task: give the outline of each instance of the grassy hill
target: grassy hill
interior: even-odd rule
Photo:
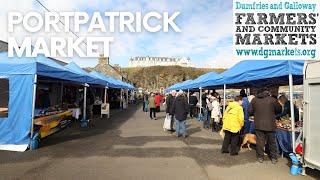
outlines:
[[[158,90],[161,88],[166,88],[178,82],[184,81],[190,79],[194,79],[205,73],[209,72],[214,71],[219,73],[224,71],[225,69],[198,68],[174,66],[155,66],[151,67],[128,68],[121,69],[128,74],[128,79],[134,83],[136,87],[141,87],[145,89],[148,89],[153,91]]]

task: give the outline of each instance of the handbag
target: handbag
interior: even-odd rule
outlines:
[[[165,118],[163,126],[163,130],[166,131],[171,130],[171,118],[172,116],[168,114],[170,113],[167,113]]]

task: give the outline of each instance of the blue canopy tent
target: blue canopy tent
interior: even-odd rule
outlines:
[[[91,71],[93,72],[88,73],[95,77],[102,79],[108,82],[109,82],[109,87],[112,88],[118,89],[123,88],[124,88],[124,86],[114,79],[110,77],[108,77],[96,71]]]
[[[94,76],[93,75],[89,73],[84,70],[74,62],[70,62],[69,64],[65,65],[65,67],[72,71],[76,73],[83,74],[81,75],[87,76],[87,83],[92,84],[107,86],[108,86],[109,82],[105,80],[104,80],[101,78]]]
[[[170,90],[181,90],[184,85],[188,85],[187,84],[192,82],[192,80],[188,80],[184,81],[175,85],[172,89],[171,87]]]
[[[120,99],[121,99],[120,103],[123,103],[121,102],[123,99],[123,92],[125,88],[126,90],[127,100],[128,102],[128,91],[129,89],[133,89],[130,85],[122,81],[114,79],[115,78],[109,77],[100,73],[96,71],[93,71],[89,73],[93,75],[93,76],[98,77],[102,79],[106,79],[105,80],[110,82],[110,87],[113,88],[117,89],[121,89],[120,94]]]
[[[8,81],[8,104],[7,106],[8,112],[6,117],[0,117],[0,149],[20,151],[25,151],[29,145],[30,140],[33,136],[33,125],[36,91],[38,80],[49,80],[58,79],[64,81],[80,83],[86,83],[87,77],[81,74],[75,73],[60,65],[50,59],[43,56],[39,56],[35,58],[21,58],[15,57],[9,58],[7,52],[2,52],[0,55],[0,78]]]
[[[76,63],[72,62],[64,66],[71,70],[78,73],[85,75],[88,77],[88,83],[93,84],[100,85],[104,86],[104,97],[103,102],[106,103],[107,101],[107,90],[108,88],[110,83],[102,78],[95,76],[87,72],[77,65]],[[109,113],[108,116],[109,118]],[[101,116],[102,118],[102,115]]]
[[[109,82],[110,83],[111,83],[110,87],[115,88],[131,89],[135,89],[134,88],[132,85],[117,79],[115,79],[112,77],[107,76],[100,73],[96,71],[91,71],[93,72],[88,73],[94,76],[105,80]]]
[[[173,85],[172,85],[166,89],[166,92],[168,92],[172,90],[180,84],[182,83],[180,82],[178,83],[177,83]]]
[[[183,83],[178,83],[175,85],[174,86],[175,89],[187,90],[188,92],[188,102],[189,100],[189,90],[192,89],[200,89],[200,96],[201,98],[202,92],[202,83],[208,80],[208,79],[220,77],[220,75],[218,73],[214,72],[211,72],[204,74],[193,80],[182,82]],[[200,105],[202,99],[200,98]],[[203,107],[200,107],[200,111],[201,113],[201,108]]]
[[[293,84],[303,84],[303,71],[304,61],[294,60],[248,60],[246,61],[241,61],[232,67],[228,70],[220,74],[220,76],[210,78],[202,82],[202,87],[222,87],[225,83],[230,88],[255,87],[261,87],[277,85],[288,85],[288,80],[290,73],[293,77]]]
[[[225,101],[226,97],[225,91],[227,87],[230,88],[265,87],[268,87],[285,85],[289,85],[290,99],[291,116],[292,133],[292,143],[293,151],[295,148],[295,135],[294,130],[295,126],[294,121],[293,87],[295,85],[303,84],[303,77],[304,61],[298,60],[248,60],[246,61],[242,61],[237,64],[228,70],[221,74],[221,77],[214,78],[210,79],[203,83],[203,87],[223,87],[224,91],[224,105],[223,109],[225,109],[226,103]]]
[[[220,76],[218,73],[214,72],[210,72],[205,74],[204,74],[195,79],[191,82],[183,85],[182,84],[181,89],[197,89],[201,87],[203,87],[202,84],[209,79],[214,78],[216,78]]]

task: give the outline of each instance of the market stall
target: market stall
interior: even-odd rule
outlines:
[[[6,97],[8,100],[6,106],[6,114],[0,117],[0,149],[18,151],[24,151],[28,148],[30,143],[38,140],[37,138],[45,137],[48,135],[65,126],[72,115],[72,112],[66,108],[62,107],[47,107],[51,103],[42,103],[43,107],[47,108],[45,110],[35,109],[37,100],[36,101],[38,87],[43,83],[77,84],[79,86],[85,86],[89,79],[89,77],[80,73],[76,73],[58,64],[50,59],[43,56],[39,56],[35,58],[20,58],[16,57],[8,58],[7,52],[2,52],[0,55],[0,79],[3,79],[8,84]],[[41,97],[48,100],[48,92],[42,92],[44,93]]]
[[[292,120],[290,122],[292,131],[286,131],[285,134],[290,134],[292,145],[291,147],[295,147],[295,132],[296,132],[294,120],[293,85],[299,85],[303,84],[303,71],[304,61],[292,60],[250,60],[246,61],[242,61],[237,64],[226,71],[218,75],[214,76],[215,75],[208,76],[208,78],[192,85],[179,88],[184,89],[200,89],[200,94],[203,88],[212,89],[224,89],[224,98],[223,109],[225,109],[226,103],[226,89],[229,88],[237,89],[244,88],[275,87],[286,85],[289,85],[291,115],[290,116]],[[178,85],[173,85],[174,87],[179,85],[180,83],[177,83]],[[293,152],[296,149],[292,148]]]
[[[225,92],[225,88],[248,88],[271,87],[277,87],[285,85],[289,85],[291,117],[291,129],[292,127],[291,135],[293,151],[295,150],[295,136],[296,131],[295,126],[295,120],[293,98],[293,85],[299,85],[303,84],[303,73],[304,61],[294,60],[250,60],[246,61],[242,61],[237,64],[223,73],[219,77],[211,79],[203,83],[203,86],[208,87],[223,87]],[[224,92],[224,104],[226,97]]]
[[[93,115],[98,115],[102,117],[102,111],[101,110],[103,106],[105,108],[107,105],[106,99],[107,95],[107,88],[108,90],[109,86],[114,87],[116,86],[112,83],[106,80],[99,77],[97,77],[87,72],[80,67],[75,63],[73,62],[71,62],[65,66],[67,68],[74,72],[85,75],[85,76],[89,77],[87,83],[94,85],[89,87],[91,91],[99,91],[96,89],[104,89],[104,95],[101,93],[92,93],[95,94],[100,94],[100,99],[96,99],[99,96],[95,96],[93,97],[94,99],[93,107],[92,109]],[[105,97],[104,100],[103,104],[102,101],[99,100],[102,99],[102,96]],[[109,113],[108,116],[109,118]]]

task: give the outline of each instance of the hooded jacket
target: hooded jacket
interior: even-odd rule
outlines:
[[[257,97],[253,98],[249,106],[249,114],[254,116],[255,128],[255,129],[265,131],[275,131],[276,129],[276,121],[275,123],[276,118],[276,114],[280,113],[282,109],[280,104],[278,103],[276,99],[270,96],[268,91],[265,91],[257,95]]]
[[[175,98],[175,97],[170,94],[169,94],[167,98],[166,99],[166,113],[170,113],[168,114],[173,115],[173,113],[171,111]]]
[[[224,113],[223,118],[223,130],[225,130],[229,131],[233,133],[236,133],[240,131],[244,124],[244,115],[242,106],[241,106],[236,102],[230,102],[227,107]]]
[[[175,99],[172,108],[172,112],[176,119],[180,121],[183,121],[187,119],[187,116],[189,112],[189,106],[187,100],[187,98],[182,95],[178,95]]]

